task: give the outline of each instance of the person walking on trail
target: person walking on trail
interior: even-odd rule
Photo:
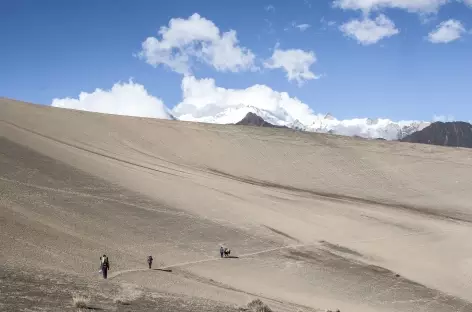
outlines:
[[[153,260],[152,256],[148,256],[147,260],[149,267],[150,270],[152,266],[152,262]]]
[[[222,259],[224,255],[224,250],[223,246],[220,246],[220,255]]]
[[[100,268],[104,279],[107,279],[107,273],[110,268],[109,263],[108,257],[104,254],[101,258],[100,256]]]

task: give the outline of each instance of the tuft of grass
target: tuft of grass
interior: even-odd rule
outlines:
[[[263,305],[265,304],[259,299],[255,299],[253,300],[247,304],[248,308],[253,309]]]
[[[271,308],[265,304],[259,299],[255,299],[248,303],[248,305],[247,305],[249,309],[255,312],[272,312]]]
[[[131,284],[121,284],[121,288],[119,292],[113,300],[114,304],[125,305],[130,305],[132,301],[136,300],[143,295],[143,291],[140,289],[135,285]]]
[[[89,307],[90,302],[90,298],[86,297],[82,295],[74,294],[72,299],[74,307],[81,309],[88,309]]]

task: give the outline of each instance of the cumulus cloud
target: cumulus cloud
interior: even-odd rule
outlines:
[[[393,8],[406,10],[410,12],[425,14],[433,13],[437,12],[440,7],[446,4],[452,0],[335,0],[332,4],[336,7],[344,9],[358,10],[362,10],[363,12],[367,12],[389,8]],[[471,0],[464,0],[469,1]]]
[[[461,22],[453,19],[450,19],[439,24],[436,29],[429,33],[428,40],[432,43],[449,43],[458,39],[461,38],[462,34],[466,32],[464,27]]]
[[[464,3],[472,7],[472,0],[464,0]]]
[[[89,93],[85,92],[80,92],[78,99],[66,97],[61,99],[57,98],[53,99],[51,106],[65,108],[94,112],[111,114],[144,117],[150,117],[162,119],[171,119],[170,111],[165,106],[162,100],[151,95],[147,92],[143,85],[137,84],[131,80],[127,83],[118,82],[109,90],[96,89],[94,92]]]
[[[378,42],[384,38],[393,36],[399,33],[399,31],[396,27],[394,23],[384,15],[381,14],[374,20],[366,17],[361,20],[355,19],[348,22],[340,26],[339,29],[347,36],[356,39],[360,44],[365,45],[370,45],[374,44]]]
[[[245,89],[227,89],[216,86],[215,80],[210,78],[200,79],[190,76],[184,77],[181,85],[182,91],[182,102],[175,106],[173,110],[173,114],[182,120],[218,123],[234,123],[240,121],[250,110],[255,110],[264,118],[268,121],[279,124],[292,122],[298,119],[301,121],[311,123],[311,119],[314,114],[310,107],[296,98],[290,96],[285,92],[278,92],[273,90],[267,86],[257,84]]]
[[[240,46],[237,37],[236,31],[232,30],[222,33],[216,25],[211,21],[195,13],[187,19],[177,18],[172,18],[169,22],[168,26],[162,26],[158,33],[161,38],[149,37],[142,43],[142,49],[137,55],[149,64],[156,67],[160,65],[166,66],[178,73],[185,74],[190,74],[193,61],[198,61],[209,65],[219,71],[227,71],[236,72],[246,70],[253,70],[256,68],[254,64],[255,56],[249,49]]]
[[[317,79],[320,77],[315,75],[309,68],[316,62],[316,56],[312,51],[308,52],[298,49],[293,49],[285,50],[275,49],[271,58],[264,62],[264,67],[271,69],[282,69],[286,71],[286,75],[289,81],[295,80],[301,86],[306,80]]]

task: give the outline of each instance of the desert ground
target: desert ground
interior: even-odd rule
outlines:
[[[91,295],[90,309],[110,311],[235,311],[257,297],[276,311],[322,311],[329,309],[345,312],[370,311],[472,312],[472,150],[363,139],[278,129],[194,123],[110,115],[48,107],[0,98],[0,311],[74,311],[72,295],[79,294]],[[111,268],[108,280],[103,280],[98,272],[99,258],[104,253],[109,256]],[[229,246],[234,257],[220,259],[219,245]],[[147,255],[154,256],[153,270],[147,269]],[[120,305],[115,299],[125,296],[128,304]]]

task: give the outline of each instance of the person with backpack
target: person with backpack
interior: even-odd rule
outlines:
[[[107,273],[110,268],[109,263],[108,257],[104,254],[101,258],[100,256],[100,266],[102,274],[104,279],[107,279]]]
[[[222,259],[223,257],[224,253],[224,249],[223,246],[220,246],[220,255]]]
[[[152,266],[152,262],[153,260],[152,256],[148,256],[147,260],[149,267],[150,270]]]

